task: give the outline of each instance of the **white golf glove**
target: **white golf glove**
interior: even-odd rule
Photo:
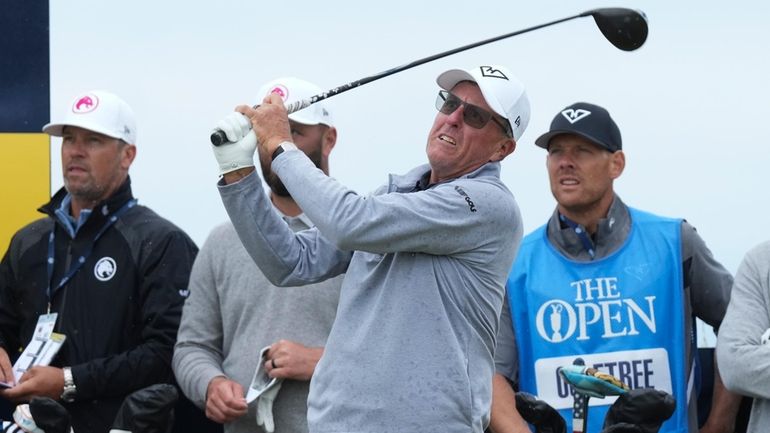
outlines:
[[[239,112],[233,112],[218,122],[216,127],[225,133],[230,143],[226,143],[219,146],[212,146],[214,153],[219,165],[220,175],[234,171],[238,169],[247,167],[254,166],[254,155],[257,145],[257,140],[254,132],[251,128],[251,124],[248,118]]]
[[[246,400],[249,404],[257,399],[257,410],[256,421],[258,425],[263,427],[266,432],[271,433],[275,431],[272,408],[273,404],[282,384],[283,379],[269,377],[264,368],[264,364],[266,361],[266,356],[271,346],[267,346],[261,349],[258,363],[251,383],[247,391]]]
[[[274,432],[275,428],[272,408],[276,397],[281,387],[283,379],[278,379],[274,385],[263,392],[257,399],[257,410],[256,421],[259,426],[263,426],[264,430],[269,433]]]

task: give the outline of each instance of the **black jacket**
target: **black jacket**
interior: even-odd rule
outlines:
[[[183,231],[148,208],[137,204],[128,210],[99,238],[83,265],[67,284],[53,294],[51,311],[58,313],[55,331],[66,335],[66,341],[51,365],[71,367],[77,390],[76,402],[65,405],[72,415],[73,426],[76,432],[107,432],[124,397],[134,391],[154,383],[173,381],[171,359],[191,268],[198,247]],[[49,215],[24,227],[15,234],[0,267],[0,346],[4,347],[13,360],[30,340],[39,316],[45,313],[48,301],[46,265],[50,231],[55,230],[55,256],[52,289],[93,240],[105,224],[108,217],[132,198],[129,178],[114,195],[94,208],[92,214],[72,240],[54,214],[67,194],[63,188],[49,202],[38,210]]]

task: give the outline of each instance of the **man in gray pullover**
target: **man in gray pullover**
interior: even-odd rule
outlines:
[[[754,398],[747,430],[748,433],[765,433],[770,427],[770,242],[766,241],[755,247],[747,253],[737,272],[732,291],[730,302],[719,333],[716,352],[722,378],[726,387],[734,392]]]
[[[283,288],[274,286],[260,271],[241,244],[230,222],[213,229],[194,264],[190,280],[190,295],[184,307],[173,360],[173,368],[183,392],[213,420],[224,424],[225,433],[260,432],[259,421],[263,421],[264,430],[279,433],[307,433],[307,397],[310,378],[320,357],[336,313],[342,276],[315,283],[311,291],[306,287]],[[293,140],[316,166],[328,175],[328,157],[336,141],[336,130],[332,125],[331,114],[324,104],[317,104],[290,115]],[[257,420],[257,406],[266,403],[261,399],[248,406],[244,397],[259,361],[260,349],[269,345],[268,357],[273,376],[284,379],[272,406],[263,411],[264,419]],[[270,189],[270,198],[277,212],[292,230],[299,231],[313,226],[267,164],[263,166],[263,175]],[[321,92],[321,88],[302,80],[288,77],[274,80],[261,87],[259,97],[275,92],[289,96],[289,103]]]
[[[246,125],[223,121],[219,125],[233,143],[213,149],[224,174],[219,186],[223,202],[244,246],[268,278],[277,285],[299,285],[321,281],[345,272],[337,316],[312,380],[308,404],[308,422],[311,433],[482,432],[489,422],[494,348],[506,277],[522,234],[521,216],[514,198],[500,180],[500,161],[512,153],[529,120],[529,103],[521,83],[502,66],[483,66],[445,71],[438,78],[437,115],[428,136],[426,151],[429,162],[402,176],[391,175],[389,182],[369,197],[363,197],[317,170],[303,153],[295,151],[282,99],[273,95],[264,99],[260,108],[240,106],[236,109],[250,120]],[[317,227],[295,233],[273,212],[249,161],[258,141],[260,159],[272,159],[271,167]]]

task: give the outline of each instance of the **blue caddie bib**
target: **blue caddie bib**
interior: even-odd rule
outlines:
[[[572,364],[577,357],[582,358],[586,365],[616,376],[632,388],[654,388],[670,392],[677,400],[677,410],[659,431],[669,433],[688,433],[686,376],[689,367],[686,360],[684,302],[681,250],[681,220],[661,217],[629,208],[632,223],[628,238],[619,249],[607,257],[589,262],[576,262],[565,257],[547,240],[547,227],[543,226],[524,238],[507,283],[507,290],[518,351],[520,389],[538,396],[560,411],[572,432],[572,397],[570,388],[557,372],[558,367]],[[590,398],[587,433],[599,433],[607,411],[616,398]]]

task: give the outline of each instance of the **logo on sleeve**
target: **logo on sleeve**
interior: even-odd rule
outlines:
[[[465,200],[468,205],[471,212],[477,212],[477,210],[474,203],[468,195],[463,189],[458,186],[454,186],[454,188]]]
[[[94,274],[96,278],[100,281],[105,282],[111,280],[114,276],[117,270],[117,266],[115,260],[110,257],[104,257],[98,260],[94,268]]]

